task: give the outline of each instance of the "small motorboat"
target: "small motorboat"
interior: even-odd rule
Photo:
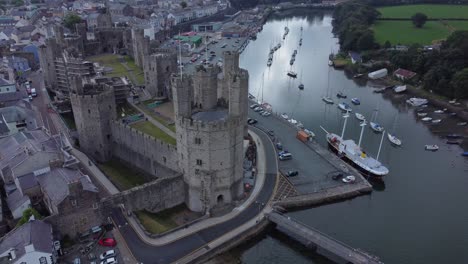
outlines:
[[[455,125],[460,126],[466,126],[468,123],[466,122],[459,122]]]
[[[437,124],[441,122],[443,120],[441,119],[435,119],[431,121],[433,124]]]
[[[458,134],[449,134],[446,136],[447,138],[456,139],[463,137],[462,136]]]
[[[360,105],[360,100],[357,98],[353,98],[352,97],[351,102],[356,105]]]
[[[293,65],[294,64],[294,60],[292,58],[290,61],[290,65]]]
[[[449,103],[451,104],[455,104],[457,102],[455,98],[454,100],[450,100]]]
[[[457,145],[461,143],[459,140],[450,140],[450,139],[446,141],[446,145],[447,144]]]
[[[347,175],[349,176],[346,176],[342,178],[342,182],[347,183],[354,183],[356,181],[356,177],[352,175]]]
[[[299,84],[298,88],[301,90],[305,89],[304,88],[304,84],[300,83],[302,84]]]
[[[361,114],[356,112],[355,115],[356,118],[361,121],[365,121],[365,116]]]
[[[425,117],[421,119],[422,121],[427,122],[431,121],[433,119],[430,117]]]
[[[386,134],[388,135],[388,138],[391,143],[397,146],[401,146],[402,143],[400,139],[399,139],[394,135],[390,133]]]
[[[338,108],[344,112],[352,112],[352,110],[349,105],[343,102],[339,104],[338,103]]]
[[[425,145],[425,150],[432,151],[437,151],[439,148],[439,146],[434,144],[435,145]]]
[[[287,75],[290,77],[295,78],[297,77],[297,73],[293,71],[288,71]]]
[[[325,103],[330,104],[334,104],[334,102],[332,98],[328,96],[323,96],[322,99]]]
[[[402,85],[404,86],[397,86],[393,88],[394,92],[397,93],[402,93],[406,91],[407,89],[406,85]]]
[[[449,116],[456,116],[458,114],[456,113],[453,112],[449,113]]]
[[[423,112],[419,112],[421,113],[417,113],[417,116],[422,117],[427,116],[427,113]]]
[[[267,65],[269,68],[272,64],[272,61],[269,60],[267,63]]]
[[[445,113],[444,112],[444,110],[435,110],[434,113],[439,114]]]
[[[297,120],[293,119],[289,119],[288,122],[292,123],[291,124],[295,125],[299,122]]]
[[[282,113],[281,116],[283,119],[288,120],[289,118],[289,117],[286,113]]]
[[[464,152],[460,155],[464,156],[468,156],[468,151]]]
[[[339,98],[347,98],[347,94],[346,96],[343,92],[339,91],[341,92],[338,92],[336,96]]]
[[[379,124],[374,122],[371,122],[369,123],[372,130],[378,133],[379,133],[383,132],[384,128]]]

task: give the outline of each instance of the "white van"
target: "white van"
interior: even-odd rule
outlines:
[[[279,158],[281,161],[288,160],[292,159],[292,154],[290,153],[286,153],[279,155]]]

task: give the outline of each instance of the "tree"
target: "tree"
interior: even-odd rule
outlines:
[[[387,40],[384,44],[384,48],[387,49],[388,49],[392,47],[390,41]]]
[[[74,13],[68,13],[63,20],[65,27],[69,28],[70,29],[74,29],[74,25],[81,22],[81,17]]]
[[[468,68],[464,68],[464,69],[457,72],[454,75],[451,82],[451,86],[453,87],[454,93],[454,97],[460,99],[468,98]]]
[[[427,16],[425,14],[421,13],[418,12],[411,17],[412,21],[415,26],[415,27],[420,28],[424,25],[427,20]]]
[[[357,41],[357,49],[360,50],[369,50],[373,48],[374,48],[375,44],[375,38],[374,40],[373,32],[369,30],[367,30],[361,35]]]
[[[23,214],[21,218],[17,224],[18,227],[28,222],[31,216],[34,215],[35,220],[36,219],[40,219],[43,217],[33,208],[29,208],[24,211],[23,210]]]
[[[187,3],[184,1],[183,0],[180,4],[180,5],[182,8],[186,8],[187,7]]]

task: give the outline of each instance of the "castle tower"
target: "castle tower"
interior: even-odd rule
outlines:
[[[149,38],[144,36],[144,29],[138,28],[132,28],[131,32],[132,36],[133,50],[133,57],[136,65],[140,67],[143,67],[145,57],[149,55]]]
[[[222,70],[224,78],[220,80],[219,79],[218,94],[218,98],[221,99],[221,98],[227,101],[229,97],[229,89],[227,81],[228,80],[227,75],[227,73],[231,73],[236,71],[241,68],[239,68],[239,52],[224,51],[223,54],[224,59],[223,70]]]
[[[158,50],[157,52],[148,57],[144,61],[144,67],[143,67],[145,79],[145,86],[146,90],[150,93],[152,97],[165,98],[172,98],[172,95],[170,87],[170,78],[171,74],[177,72],[177,56],[175,52],[171,50]]]
[[[231,204],[242,196],[243,192],[242,180],[243,174],[243,147],[244,133],[246,126],[247,110],[248,76],[247,71],[232,67],[232,73],[227,74],[232,77],[225,80],[228,98],[220,98],[230,103],[223,105],[217,104],[218,79],[217,74],[220,70],[213,66],[204,67],[200,66],[193,78],[193,86],[190,85],[186,75],[181,79],[173,76],[173,89],[176,120],[177,149],[179,157],[179,166],[184,174],[184,178],[187,188],[186,203],[189,208],[194,211],[207,213],[214,208]],[[245,97],[241,97],[245,93]]]
[[[108,85],[91,83],[79,76],[70,76],[70,82],[71,90],[70,97],[74,116],[78,132],[80,147],[85,153],[93,157],[100,162],[106,162],[112,157],[111,128],[111,122],[116,119],[116,108],[113,88]]]
[[[46,88],[55,89],[57,85],[57,81],[55,65],[55,58],[60,54],[59,47],[55,38],[50,38],[46,40],[46,44],[39,47],[39,58],[40,64],[44,78]]]

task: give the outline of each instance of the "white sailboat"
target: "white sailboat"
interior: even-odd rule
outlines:
[[[402,145],[402,141],[397,137],[395,135],[396,126],[398,122],[398,113],[395,117],[392,128],[392,133],[387,133],[388,138],[389,140],[393,145],[400,146]]]
[[[378,133],[379,133],[383,132],[384,128],[378,123],[376,122],[378,113],[378,109],[379,108],[375,109],[375,114],[374,114],[371,122],[369,123],[372,130]]]
[[[330,95],[329,81],[330,69],[329,67],[328,71],[327,80],[327,88],[326,95],[324,96],[322,96],[322,100],[327,104],[334,104],[334,102]]]
[[[356,112],[355,115],[356,118],[361,121],[365,121],[365,116],[361,114]]]

